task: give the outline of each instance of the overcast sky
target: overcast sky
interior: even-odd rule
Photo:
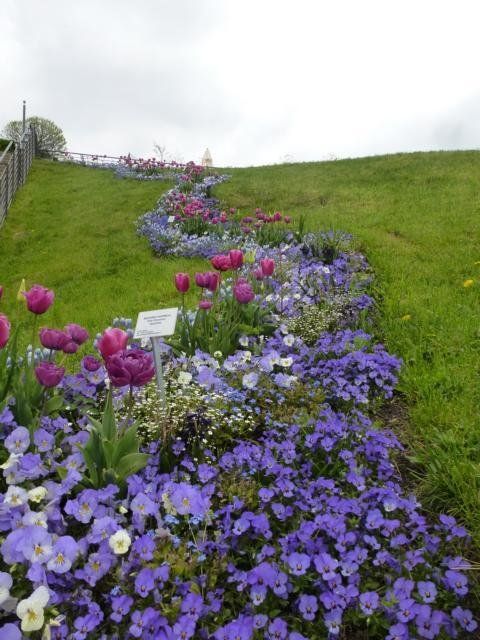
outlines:
[[[199,160],[208,145],[217,166],[248,165],[369,155],[402,151],[480,147],[480,3],[476,0],[94,0],[0,0],[0,129],[8,120],[21,117],[21,101],[26,98],[29,114],[50,118],[62,127],[70,151],[151,156],[155,141],[177,158]]]

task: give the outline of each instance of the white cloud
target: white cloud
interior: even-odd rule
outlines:
[[[152,155],[154,140],[187,158],[198,160],[208,145],[216,164],[242,165],[275,162],[289,153],[297,160],[323,159],[329,153],[346,156],[435,148],[472,148],[480,146],[480,129],[476,124],[480,87],[477,66],[479,47],[476,33],[480,11],[476,1],[392,0],[289,0],[175,0],[81,0],[2,0],[0,7],[0,58],[9,62],[1,71],[0,125],[20,115],[22,98],[27,98],[29,113],[51,118],[63,128],[71,150],[98,153]]]

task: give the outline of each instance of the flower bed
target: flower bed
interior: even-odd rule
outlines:
[[[53,303],[53,292],[38,286],[24,293],[36,341],[25,357],[18,358],[15,328],[0,314],[0,543],[0,638],[96,638],[317,640],[323,638],[384,638],[391,640],[471,636],[478,626],[468,608],[468,563],[460,554],[469,542],[465,530],[447,515],[429,523],[415,497],[404,491],[394,460],[401,446],[395,436],[372,420],[376,407],[393,393],[400,363],[367,333],[373,301],[365,291],[372,277],[365,260],[341,235],[303,234],[283,219],[266,223],[230,236],[234,212],[214,223],[222,214],[208,199],[210,194],[188,191],[184,200],[177,189],[164,200],[161,215],[175,216],[170,226],[183,237],[177,249],[174,240],[167,253],[203,251],[201,238],[225,243],[211,257],[211,271],[194,275],[178,273],[174,283],[182,299],[176,334],[163,344],[166,403],[155,385],[152,357],[147,346],[133,342],[128,321],[121,319],[94,340],[95,355],[85,355],[77,373],[65,375],[64,359],[88,345],[88,334],[78,325],[37,331],[38,320]],[[186,309],[182,297],[194,285],[198,292],[198,309]],[[187,233],[199,220],[207,226],[202,235]]]

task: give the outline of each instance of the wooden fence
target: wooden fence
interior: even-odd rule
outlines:
[[[6,217],[8,209],[18,188],[25,183],[36,149],[36,139],[34,127],[30,126],[24,133],[20,141],[16,142],[11,141],[0,156],[0,228]]]

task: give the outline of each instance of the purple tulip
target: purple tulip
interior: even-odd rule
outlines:
[[[7,343],[10,335],[10,323],[8,319],[4,314],[0,314],[0,348],[4,348]]]
[[[56,329],[42,328],[39,332],[40,341],[43,347],[53,350],[62,351],[68,342],[70,342],[70,337],[64,332]]]
[[[260,261],[260,265],[264,276],[271,276],[273,273],[275,266],[275,261],[272,259],[266,258],[261,260]]]
[[[190,285],[190,278],[188,274],[179,272],[175,274],[174,280],[176,288],[180,293],[184,294],[189,291]]]
[[[202,288],[207,288],[210,281],[210,274],[211,273],[208,272],[204,273],[196,273],[195,276],[195,281],[196,285]]]
[[[232,268],[236,270],[242,267],[244,259],[244,256],[242,251],[237,249],[234,249],[229,251],[229,256]]]
[[[82,367],[87,371],[92,373],[96,371],[102,366],[100,361],[96,358],[94,356],[88,355],[83,358],[82,363]]]
[[[43,386],[49,388],[57,386],[64,377],[65,369],[54,364],[54,363],[43,361],[35,369],[35,375],[39,383]]]
[[[22,292],[26,299],[28,310],[35,314],[40,315],[47,311],[53,303],[54,299],[54,292],[40,285],[36,284],[31,287],[30,291]]]
[[[75,342],[73,340],[69,340],[65,345],[63,348],[63,352],[66,354],[73,354],[77,352],[78,348],[79,345]]]
[[[212,306],[212,302],[208,300],[200,300],[198,307],[203,310],[209,310]]]
[[[79,325],[74,323],[71,323],[65,326],[65,332],[70,336],[72,341],[78,345],[81,345],[87,341],[89,337],[89,334],[87,330]]]
[[[111,381],[114,387],[133,386],[142,386],[148,383],[155,376],[155,370],[152,357],[150,354],[138,349],[123,350],[109,357],[106,362],[106,367]]]
[[[242,279],[238,281],[236,285],[234,286],[233,291],[235,298],[240,304],[246,304],[250,302],[255,298],[255,294],[250,284],[246,281]]]

